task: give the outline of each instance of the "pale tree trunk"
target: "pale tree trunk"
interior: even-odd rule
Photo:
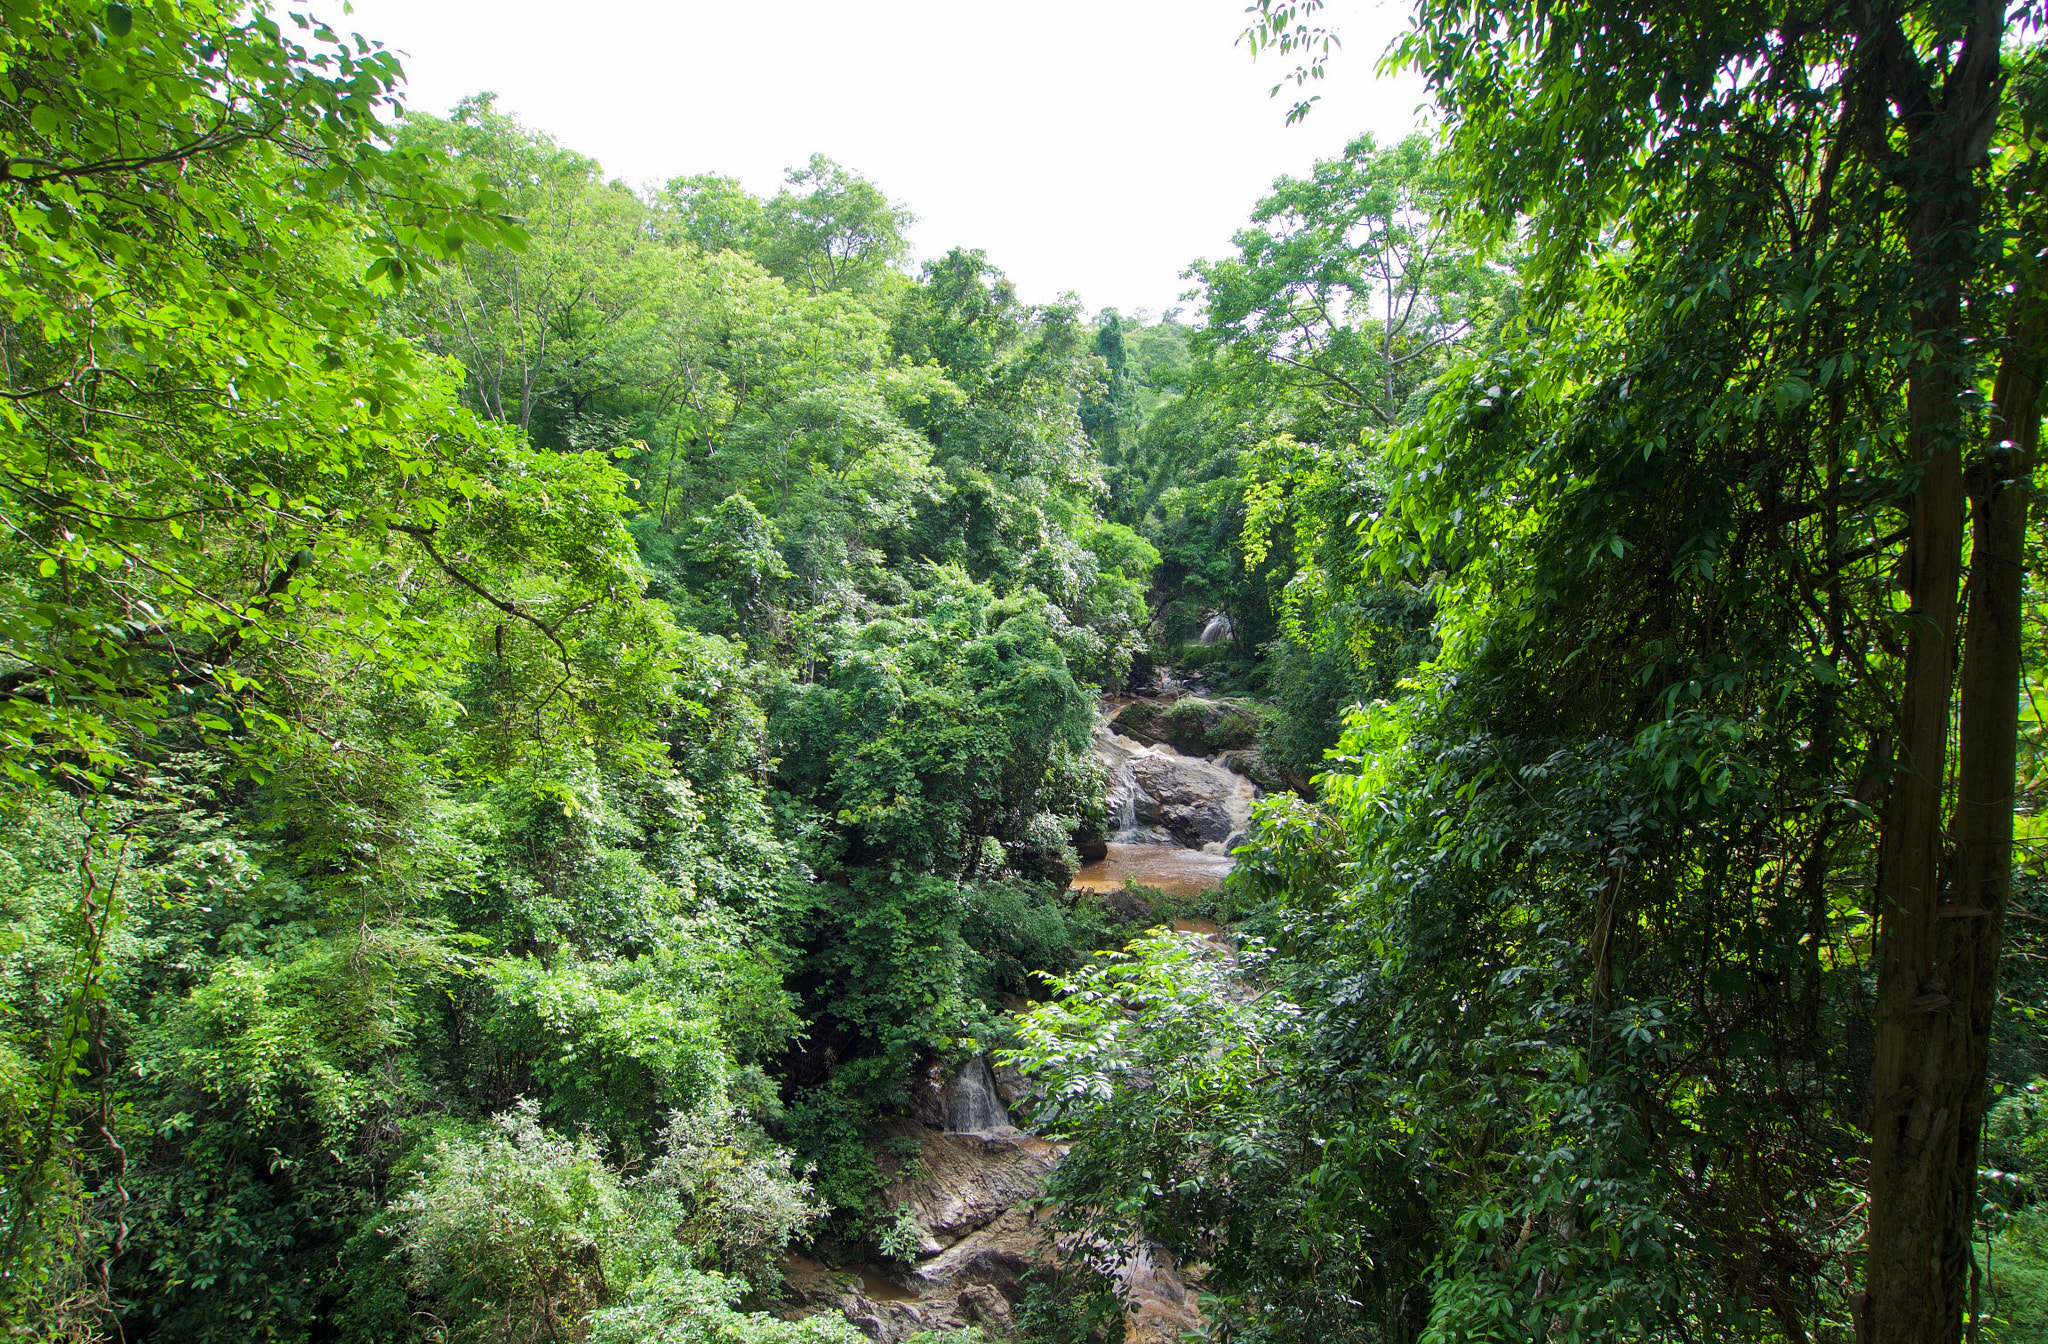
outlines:
[[[1976,172],[1984,160],[1996,108],[2003,15],[1996,3],[1978,0],[1967,42],[1943,86],[1935,90],[1896,27],[1873,44],[1873,56],[1908,132],[1909,244],[1917,292],[1913,326],[1934,349],[1911,370],[1908,392],[1908,444],[1922,477],[1911,503],[1906,577],[1910,622],[1895,762],[1880,854],[1879,939],[1865,1285],[1856,1315],[1862,1344],[1952,1344],[1961,1337],[1974,1206],[1975,1152],[1964,1131],[1980,1111],[1985,1059],[1972,1024],[1990,1008],[1978,1004],[1980,952],[1996,959],[1995,921],[1948,900],[1943,871],[2009,869],[2012,719],[2005,717],[2005,782],[1995,784],[1997,717],[1980,703],[1996,694],[1994,661],[1974,640],[1967,683],[1980,707],[1964,723],[1961,755],[1978,772],[1976,805],[1958,809],[1955,855],[1944,843],[1949,730],[1953,708],[1966,493],[1962,463],[1962,287],[1978,248]],[[1983,851],[1999,802],[2003,798],[2006,846]],[[2000,618],[1988,611],[1972,623],[1996,632]],[[1973,583],[1973,606],[1984,606],[1979,583]],[[2016,670],[2007,696],[2017,700]]]

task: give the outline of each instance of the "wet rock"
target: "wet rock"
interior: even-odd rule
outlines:
[[[1025,1278],[1034,1270],[1052,1264],[1055,1253],[1054,1242],[1036,1223],[1030,1210],[1015,1207],[1004,1210],[996,1219],[913,1269],[911,1278],[923,1288],[933,1292],[956,1292],[977,1286],[993,1288],[1009,1302],[1023,1299]]]
[[[1207,800],[1215,783],[1203,777],[1203,773],[1188,769],[1189,761],[1177,755],[1145,754],[1132,758],[1131,771],[1140,791],[1136,804],[1138,818],[1144,822],[1163,824],[1167,806],[1183,806]]]
[[[973,1285],[961,1291],[956,1299],[962,1311],[971,1323],[981,1326],[984,1330],[1002,1335],[1014,1334],[1016,1323],[1010,1303],[1000,1291],[989,1285]]]
[[[1260,750],[1253,748],[1225,751],[1216,758],[1216,763],[1236,774],[1248,779],[1261,790],[1268,793],[1284,792],[1291,788],[1284,773],[1269,761]]]
[[[944,1129],[946,1125],[946,1097],[948,1081],[942,1065],[936,1060],[919,1069],[911,1081],[909,1110],[912,1118],[924,1125],[934,1129]]]
[[[1162,705],[1148,700],[1140,700],[1124,706],[1110,719],[1110,731],[1146,745],[1157,745],[1165,741]]]
[[[1172,805],[1161,809],[1164,827],[1185,848],[1201,848],[1207,844],[1226,840],[1234,830],[1233,820],[1221,807],[1211,803],[1204,802],[1186,806]]]
[[[1190,1288],[1187,1275],[1177,1269],[1164,1249],[1142,1245],[1123,1265],[1120,1274],[1128,1307],[1126,1318],[1126,1344],[1177,1344],[1187,1332],[1200,1329],[1202,1322],[1195,1293]]]
[[[927,1063],[911,1078],[909,1116],[924,1127],[944,1131],[1007,1131],[1013,1128],[988,1058],[975,1058],[950,1076],[939,1062]]]
[[[1076,834],[1073,838],[1073,843],[1077,853],[1084,863],[1100,862],[1108,855],[1107,837],[1097,832],[1096,834]]]
[[[908,1208],[921,1233],[914,1262],[886,1273],[875,1265],[833,1270],[793,1254],[783,1261],[785,1319],[829,1312],[846,1319],[876,1344],[898,1344],[921,1332],[943,1333],[977,1326],[995,1340],[1016,1338],[1018,1306],[1030,1285],[1047,1279],[1061,1254],[1077,1252],[1072,1237],[1055,1240],[1033,1207],[1046,1178],[1065,1150],[1027,1133],[959,1134],[938,1132],[906,1116],[893,1121],[873,1137],[899,1174],[880,1192],[883,1208]],[[1176,1344],[1182,1332],[1201,1326],[1189,1280],[1158,1249],[1135,1245],[1126,1252],[1089,1256],[1114,1268],[1129,1308],[1125,1321],[1129,1344]],[[1012,1070],[988,1069],[998,1090],[1019,1097],[1029,1082]]]
[[[907,1206],[919,1230],[919,1255],[938,1256],[1002,1217],[1007,1210],[1034,1197],[1047,1173],[1058,1163],[1059,1151],[1055,1146],[1028,1134],[939,1134],[907,1117],[894,1123],[884,1132],[884,1141],[907,1139],[915,1143],[918,1156],[880,1192],[881,1207],[891,1210]]]
[[[789,1305],[779,1314],[794,1320],[822,1312],[839,1315],[871,1339],[893,1341],[901,1336],[892,1327],[888,1311],[865,1294],[859,1274],[828,1269],[798,1256],[789,1256],[782,1265],[783,1292]]]
[[[949,1083],[946,1101],[946,1130],[958,1133],[982,1133],[1012,1131],[1014,1127],[999,1095],[989,1061],[983,1057],[976,1057],[966,1063]]]
[[[961,1301],[949,1295],[925,1299],[881,1276],[878,1271],[855,1272],[830,1270],[793,1255],[783,1266],[785,1294],[789,1303],[779,1314],[790,1320],[821,1313],[837,1314],[878,1344],[895,1344],[919,1333],[959,1330],[975,1322]]]
[[[1107,804],[1114,831],[1107,842],[1126,845],[1160,844],[1222,852],[1222,843],[1233,833],[1247,829],[1256,786],[1249,780],[1205,759],[1185,756],[1169,745],[1147,746],[1103,728],[1097,731],[1096,754],[1108,778]]]
[[[1004,1105],[1013,1111],[1039,1096],[1037,1085],[1026,1075],[1012,1064],[996,1063],[991,1067],[997,1093]]]

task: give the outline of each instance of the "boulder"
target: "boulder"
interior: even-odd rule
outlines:
[[[1202,1323],[1197,1296],[1190,1288],[1188,1275],[1176,1269],[1169,1254],[1158,1247],[1142,1246],[1123,1264],[1121,1275],[1127,1307],[1125,1344],[1178,1344],[1189,1332],[1201,1330]]]
[[[1227,751],[1216,757],[1216,763],[1250,781],[1264,793],[1286,792],[1290,787],[1283,773],[1267,759],[1259,749],[1246,748]]]
[[[1136,890],[1125,888],[1103,892],[1100,901],[1115,923],[1121,926],[1149,927],[1158,921],[1156,912],[1148,898]]]
[[[948,1080],[942,1065],[936,1060],[921,1067],[911,1079],[909,1110],[911,1117],[923,1125],[935,1129],[944,1129],[946,1125],[947,1095]]]
[[[1146,755],[1132,758],[1131,769],[1140,791],[1135,801],[1138,820],[1153,824],[1166,824],[1166,807],[1214,802],[1221,794],[1219,783],[1206,771],[1189,767],[1199,764],[1177,756]]]
[[[1003,1337],[1015,1333],[1017,1327],[1010,1301],[998,1290],[991,1285],[976,1284],[961,1290],[956,1299],[962,1314],[972,1323],[980,1326],[987,1332]]]
[[[1055,1254],[1054,1242],[1037,1224],[1032,1211],[1016,1206],[1002,1212],[996,1219],[930,1259],[919,1263],[911,1272],[911,1280],[928,1293],[955,1293],[977,1286],[992,1288],[1010,1302],[1022,1300],[1026,1277],[1035,1269],[1051,1265]]]
[[[1097,732],[1096,753],[1107,777],[1107,795],[1116,827],[1110,841],[1123,844],[1160,844],[1218,852],[1223,840],[1247,827],[1257,786],[1246,778],[1206,759],[1184,755],[1171,745],[1145,745],[1106,729]]]
[[[896,1344],[920,1333],[958,1331],[976,1323],[970,1307],[959,1298],[942,1296],[925,1299],[871,1269],[860,1272],[830,1270],[793,1255],[783,1265],[784,1294],[788,1305],[778,1314],[789,1320],[826,1312],[837,1314],[877,1344]]]
[[[1213,803],[1204,802],[1192,805],[1171,805],[1162,809],[1164,826],[1183,847],[1200,849],[1207,843],[1225,841],[1234,831],[1234,822],[1229,814]]]
[[[1110,722],[1113,731],[1149,745],[1167,744],[1184,753],[1206,757],[1220,751],[1255,747],[1260,723],[1254,711],[1241,703],[1185,695],[1169,703],[1142,699],[1125,706]]]
[[[1062,1246],[1075,1251],[1071,1237],[1056,1241],[1035,1208],[1045,1178],[1062,1157],[1065,1149],[1028,1134],[943,1134],[905,1115],[876,1131],[877,1158],[896,1174],[879,1194],[883,1209],[908,1209],[921,1237],[912,1262],[886,1270],[873,1264],[834,1270],[794,1254],[782,1261],[784,1292],[780,1314],[789,1320],[824,1312],[836,1313],[878,1344],[900,1344],[921,1333],[946,1333],[978,1327],[994,1341],[1017,1338],[1017,1308],[1030,1287],[1052,1274]],[[1184,1331],[1201,1328],[1191,1276],[1178,1271],[1159,1249],[1137,1244],[1105,1258],[1122,1284],[1127,1344],[1176,1344]],[[1023,1095],[1029,1080],[1000,1067],[993,1075],[1007,1102]],[[947,1079],[937,1070],[919,1076],[919,1089],[943,1097]]]

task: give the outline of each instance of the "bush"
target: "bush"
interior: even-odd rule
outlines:
[[[843,1319],[825,1314],[790,1322],[760,1313],[743,1313],[734,1306],[746,1290],[742,1282],[676,1265],[660,1268],[617,1305],[595,1313],[586,1344],[866,1344],[863,1336]]]
[[[446,1133],[428,1150],[413,1187],[392,1204],[390,1226],[406,1259],[406,1279],[414,1289],[435,1302],[458,1336],[480,1341],[558,1340],[601,1302],[608,1288],[607,1272],[622,1246],[628,1223],[627,1195],[592,1137],[569,1140],[541,1128],[536,1103],[522,1099],[475,1135]]]
[[[1994,1344],[2048,1344],[2048,1206],[2037,1202],[2014,1216],[2003,1231],[1988,1244],[1982,1306],[1991,1328],[1983,1336]]]
[[[1981,1163],[1990,1235],[1986,1248],[1983,1310],[1993,1325],[1988,1337],[1999,1344],[2048,1344],[2048,1203],[2042,1202],[2042,1177],[2048,1174],[2048,1079],[2038,1079],[2000,1100],[1987,1115]]]
[[[791,1171],[792,1155],[744,1123],[738,1111],[721,1105],[673,1115],[663,1137],[664,1152],[633,1190],[644,1207],[635,1222],[659,1229],[673,1228],[672,1241],[687,1249],[695,1265],[736,1274],[757,1290],[772,1287],[777,1277],[773,1262],[788,1244],[828,1210],[814,1198],[808,1175]]]

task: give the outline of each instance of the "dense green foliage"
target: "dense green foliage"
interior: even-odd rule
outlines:
[[[38,1337],[271,1338],[841,1338],[843,1329],[753,1317],[782,1248],[828,1213],[855,1238],[878,1216],[866,1127],[924,1064],[975,1054],[999,1035],[1000,1003],[1102,939],[1101,919],[1050,889],[1101,792],[1086,746],[1093,686],[1118,679],[1143,641],[1150,545],[1104,515],[1101,467],[1081,417],[1106,375],[1078,310],[1026,306],[985,257],[961,251],[906,276],[903,211],[863,178],[817,157],[769,201],[714,178],[686,178],[643,198],[477,97],[446,119],[393,116],[398,66],[384,51],[293,19],[172,2],[10,7],[0,114],[7,139],[4,477],[11,536],[0,595],[6,1020],[0,1122],[8,1168],[0,1315]]]
[[[1322,306],[1358,269],[1329,241],[1309,266],[1261,230],[1231,266],[1205,268],[1221,350],[1264,363],[1225,385],[1312,387],[1346,426],[1256,444],[1208,497],[1243,499],[1244,585],[1261,558],[1292,575],[1264,672],[1298,732],[1314,677],[1354,708],[1314,801],[1276,799],[1231,881],[1237,909],[1269,942],[1231,966],[1159,939],[1075,978],[1026,1025],[1020,1060],[1040,1068],[1078,1155],[1053,1180],[1068,1227],[1154,1240],[1210,1265],[1221,1331],[1252,1339],[1878,1339],[2033,1338],[2040,1251],[2029,1101],[2043,1047],[2034,951],[2041,877],[2023,864],[2006,910],[1995,840],[1973,850],[1970,789],[1912,821],[1913,725],[1961,711],[1961,770],[1998,746],[1978,717],[2022,688],[1985,677],[1984,627],[2025,628],[2025,667],[2039,665],[2038,532],[2027,544],[2029,587],[1997,608],[1991,574],[2020,562],[1994,531],[2024,494],[2040,419],[2039,49],[2007,50],[2002,105],[1968,103],[2000,60],[1998,13],[1937,7],[1802,12],[1423,3],[1398,58],[1428,76],[1446,113],[1455,212],[1430,215],[1473,260],[1434,277],[1447,318],[1499,267],[1519,277],[1521,297],[1465,331],[1408,398],[1378,392],[1390,360]],[[2002,998],[1984,970],[1898,980],[1913,899],[1894,884],[1914,845],[1944,855],[1932,924],[1968,935],[1947,966],[2005,953]],[[1900,1091],[1880,1086],[1889,1024],[1915,1014],[1969,1021],[1986,1079],[1926,1048]],[[1941,583],[1968,591],[1970,635],[1961,657],[1916,682]],[[1937,579],[1943,522],[1924,501],[1942,471],[1966,481],[1975,548]],[[1308,6],[1259,6],[1261,40],[1326,58]],[[1929,1204],[1876,1177],[1888,1133],[1901,1164],[1950,1153]],[[1889,1249],[1917,1236],[1939,1291],[1904,1291]],[[1316,209],[1347,182],[1335,166],[1260,209]],[[2043,743],[2027,681],[2022,777],[2033,780]],[[1282,308],[1258,275],[1286,258],[1299,278]],[[1940,1086],[1966,1099],[1962,1116],[1915,1109]],[[2018,801],[2024,840],[2041,799],[2030,782]],[[1985,1116],[1988,1173],[1979,1185],[1975,1115]],[[1428,605],[1412,623],[1391,603],[1409,592]]]
[[[1095,1250],[1153,1242],[1205,1266],[1211,1332],[1243,1340],[1934,1340],[2047,1338],[2047,883],[2035,857],[2048,756],[2032,673],[2048,650],[2042,531],[2024,512],[2044,364],[2041,16],[1931,7],[1803,13],[1424,2],[1398,57],[1431,81],[1445,134],[1352,145],[1259,201],[1228,256],[1194,263],[1194,320],[1030,304],[979,250],[912,263],[906,209],[857,172],[817,155],[767,199],[710,174],[639,192],[477,95],[442,119],[402,110],[392,57],[298,17],[192,1],[0,0],[0,636],[0,1322],[19,1339],[851,1342],[848,1324],[772,1315],[784,1251],[915,1247],[881,1190],[876,1136],[932,1071],[1007,1046],[1037,1074],[1043,1126],[1079,1141],[1053,1179],[1054,1224]],[[1092,705],[1165,664],[1243,698],[1133,714],[1191,750],[1229,749],[1270,792],[1228,889],[1235,943],[1132,928],[1132,908],[1066,890],[1076,847],[1108,829]],[[1936,1081],[1877,1091],[1905,1017],[1962,1023],[1957,1115],[1925,1113]],[[1034,1339],[1115,1333],[1086,1253],[1017,1310]],[[1918,854],[1940,860],[1943,966],[1998,968],[1901,980]],[[1879,1265],[1903,1244],[1934,1246],[1935,1326],[1901,1325]],[[1330,57],[1310,4],[1254,6],[1253,46]],[[1982,818],[2017,805],[2021,867],[1987,863]],[[2019,789],[2003,793],[1996,739],[2019,699]],[[1920,1206],[1896,1174],[1935,1149],[1947,1165]],[[2006,626],[2025,682],[1982,671]],[[1942,769],[1925,770],[1913,733],[1936,719]]]

